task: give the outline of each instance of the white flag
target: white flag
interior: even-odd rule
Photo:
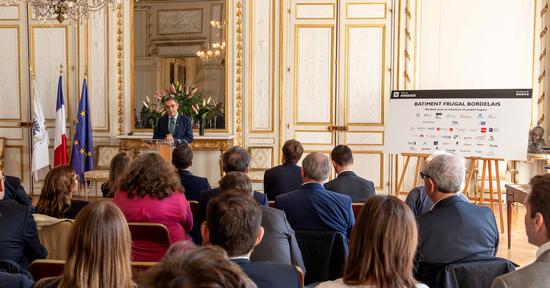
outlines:
[[[42,168],[50,165],[49,152],[48,146],[49,144],[48,134],[46,128],[46,122],[39,95],[35,81],[33,80],[34,95],[33,108],[33,115],[32,138],[32,170],[31,170],[34,175],[35,179],[37,179],[37,172]]]

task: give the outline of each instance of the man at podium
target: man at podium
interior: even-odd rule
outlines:
[[[192,122],[190,118],[179,114],[178,113],[179,104],[174,97],[167,97],[165,101],[164,100],[165,109],[167,113],[159,119],[154,131],[153,139],[162,139],[166,140],[174,145],[184,144],[185,143],[190,144],[193,140]]]

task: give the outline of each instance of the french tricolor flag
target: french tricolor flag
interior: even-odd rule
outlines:
[[[56,110],[55,138],[54,145],[54,166],[65,165],[68,163],[67,150],[66,119],[66,115],[63,96],[62,83],[62,76],[60,76],[58,83],[58,88]]]

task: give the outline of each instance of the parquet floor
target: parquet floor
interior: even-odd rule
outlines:
[[[500,238],[499,248],[497,256],[508,259],[521,266],[524,266],[533,262],[536,256],[537,247],[528,243],[527,236],[525,233],[524,219],[526,208],[521,205],[516,205],[516,208],[512,208],[512,226],[511,241],[512,239],[511,249],[508,249],[507,244],[507,235],[506,231],[501,231]],[[498,211],[496,211],[497,222],[498,224]],[[505,225],[506,227],[506,215],[505,216]],[[504,215],[506,212],[504,208]]]

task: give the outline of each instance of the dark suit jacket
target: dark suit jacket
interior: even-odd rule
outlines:
[[[269,200],[275,200],[275,197],[281,194],[300,189],[303,182],[301,174],[301,167],[293,163],[284,163],[284,164],[274,167],[265,171],[264,178],[264,192],[267,196]]]
[[[193,175],[190,171],[186,170],[179,170],[178,173],[180,177],[183,186],[185,190],[185,196],[188,201],[200,201],[200,192],[202,191],[211,189],[210,185],[207,178],[197,176]]]
[[[46,250],[41,244],[38,236],[35,222],[31,213],[31,207],[22,205],[12,200],[0,200],[0,230],[3,233],[0,233],[0,259],[5,259],[13,261],[24,267],[31,262],[36,259],[46,258],[47,254]]]
[[[269,288],[271,287],[276,288],[280,287],[291,288],[293,287],[300,288],[300,278],[296,269],[290,265],[271,262],[255,262],[251,263],[249,259],[230,259],[239,265],[250,279],[256,284],[258,288]]]
[[[0,279],[1,287],[6,288],[30,288],[33,286],[33,282],[31,278],[28,276],[24,274],[14,274],[0,271]]]
[[[433,201],[427,196],[424,186],[419,186],[412,189],[407,195],[405,202],[410,207],[413,212],[415,216],[419,216],[427,212],[431,209],[433,205]],[[465,202],[470,202],[461,192],[458,196]]]
[[[296,230],[336,231],[348,236],[355,221],[351,203],[351,199],[349,196],[340,194],[324,189],[323,185],[318,183],[307,183],[302,185],[302,189],[277,196],[275,202],[275,207],[284,211],[291,226]]]
[[[337,178],[336,178],[324,184],[325,189],[349,196],[351,197],[352,202],[363,202],[367,201],[370,197],[375,195],[375,190],[373,182],[365,179],[356,175],[353,171],[345,171],[338,174]]]
[[[26,206],[32,206],[32,199],[28,196],[23,187],[19,178],[11,176],[5,176],[5,193],[4,200],[8,200],[10,199],[14,200],[19,203]]]
[[[76,200],[71,200],[71,205],[68,211],[67,211],[63,214],[63,218],[74,219],[75,219],[78,213],[89,203],[88,201]]]
[[[467,260],[477,259],[496,255],[499,242],[499,234],[493,212],[488,207],[479,207],[464,201],[459,196],[454,196],[442,200],[437,203],[432,210],[418,217],[419,246],[415,263],[417,268],[428,264],[444,264]]]
[[[185,142],[192,143],[193,139],[192,122],[190,118],[182,115],[178,115],[175,130],[172,136],[173,136],[175,145],[184,144]],[[165,139],[166,135],[169,134],[169,115],[164,115],[159,119],[154,131],[153,139]]]
[[[298,266],[305,272],[305,267],[301,252],[294,231],[289,224],[283,211],[269,207],[262,207],[262,220],[261,225],[264,229],[264,236],[260,244],[255,247],[250,258],[252,262],[258,262],[267,261]]]

